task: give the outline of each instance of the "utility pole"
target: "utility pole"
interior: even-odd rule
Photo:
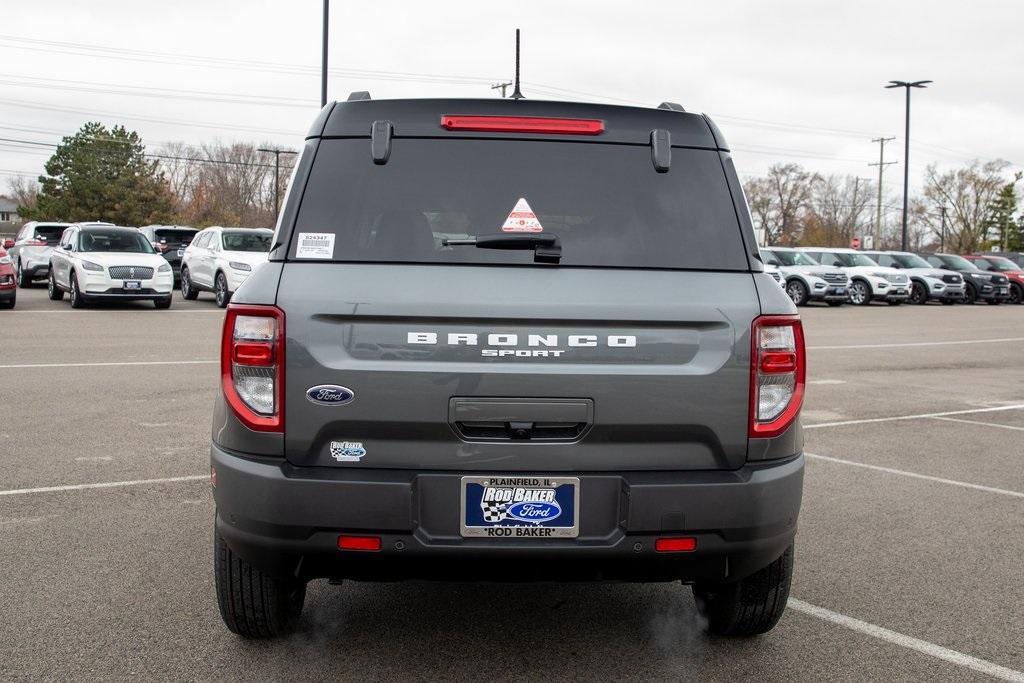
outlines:
[[[322,44],[321,92],[321,108],[325,107],[327,101],[328,64],[329,4],[329,0],[323,0]]]
[[[504,98],[506,97],[506,89],[514,84],[511,82],[505,82],[492,85],[490,89],[494,90],[501,89],[501,97]]]
[[[940,208],[941,223],[940,234],[940,252],[944,252],[944,242],[946,222],[947,208],[944,204]]]
[[[896,161],[885,162],[884,157],[884,149],[887,142],[896,139],[893,137],[880,137],[871,141],[879,143],[880,151],[879,162],[875,163],[869,163],[868,166],[878,166],[877,205],[877,214],[874,235],[874,249],[881,249],[881,231],[883,212],[883,174],[885,166],[897,163]]]
[[[297,154],[297,152],[290,150],[275,148],[271,149],[267,148],[260,148],[256,151],[267,153],[271,153],[275,155],[274,174],[274,215],[276,220],[279,210],[279,178],[280,156],[283,154]]]
[[[884,88],[894,88],[901,87],[905,88],[906,94],[905,117],[905,150],[904,175],[901,251],[908,251],[908,208],[909,174],[909,143],[911,88],[923,88],[934,81],[924,80],[912,82],[893,80]]]

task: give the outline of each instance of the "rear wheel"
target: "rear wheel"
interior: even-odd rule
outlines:
[[[302,611],[306,589],[305,582],[296,579],[288,580],[271,577],[234,554],[215,529],[214,535],[215,553],[215,581],[219,608],[223,621],[232,632],[247,638],[271,638],[283,635],[291,631]]]
[[[172,302],[172,298],[173,297],[169,296],[164,299],[156,299],[153,301],[155,309],[170,309]]]
[[[754,574],[738,581],[722,584],[694,584],[693,591],[698,609],[708,621],[708,630],[714,634],[726,636],[750,636],[764,633],[773,628],[783,614],[788,600],[792,576],[794,548],[792,544],[778,559]]]
[[[191,280],[189,272],[187,268],[182,268],[180,278],[180,290],[183,298],[187,300],[194,300],[198,297],[198,292]]]
[[[1024,290],[1018,285],[1015,284],[1010,286],[1010,297],[1008,302],[1011,304],[1020,304],[1024,298]]]
[[[50,300],[61,301],[64,296],[64,292],[56,284],[52,268],[48,277],[48,295]]]
[[[964,304],[974,304],[977,299],[977,293],[975,288],[971,285],[967,284],[965,288],[964,297]]]
[[[898,306],[902,304],[904,302],[901,300],[888,300],[887,303],[891,306]]]
[[[84,307],[86,303],[83,296],[80,291],[77,281],[77,277],[74,272],[71,272],[69,277],[71,285],[70,292],[70,303],[72,308],[79,309]]]
[[[24,272],[20,258],[16,263],[15,267],[17,284],[21,288],[29,288],[32,283],[32,279],[30,275]]]
[[[218,272],[215,281],[215,296],[218,307],[225,308],[228,304],[231,298],[231,294],[228,289],[226,278],[222,272]]]
[[[914,281],[909,299],[909,303],[916,305],[922,305],[928,302],[928,298],[927,290],[924,285]]]
[[[864,280],[855,280],[850,287],[850,302],[856,305],[866,305],[870,304],[872,297],[872,293],[869,285]]]
[[[829,301],[827,302],[829,306],[833,307],[837,307],[842,306],[845,302],[841,300],[835,300],[833,301]]]
[[[7,309],[14,309],[16,302],[16,295],[9,298],[11,299],[0,301],[0,308]]]
[[[804,306],[807,302],[809,298],[809,294],[806,286],[799,279],[793,279],[786,284],[786,292],[796,306]]]

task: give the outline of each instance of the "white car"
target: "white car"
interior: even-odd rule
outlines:
[[[908,275],[890,267],[883,267],[860,251],[847,248],[825,248],[808,247],[800,249],[819,262],[828,266],[840,268],[850,276],[850,302],[859,305],[867,305],[876,300],[886,302],[891,305],[898,305],[908,300],[911,293],[911,284]]]
[[[795,249],[783,247],[767,247],[760,249],[763,264],[777,268],[782,278],[782,285],[787,294],[797,306],[802,306],[813,300],[823,300],[831,306],[840,306],[847,301],[849,293],[847,275],[840,270],[824,267],[805,254]]]
[[[180,288],[184,299],[195,300],[201,290],[214,292],[217,305],[222,308],[226,307],[234,293],[257,266],[267,261],[274,233],[267,229],[234,228],[215,226],[201,231],[184,251],[181,265]]]
[[[931,300],[936,300],[948,305],[958,302],[963,302],[965,293],[965,284],[962,276],[954,271],[938,269],[916,254],[896,251],[872,251],[864,253],[881,265],[894,268],[908,275],[911,282],[911,294],[908,303],[917,304],[924,304]]]
[[[170,266],[137,229],[102,223],[80,223],[71,225],[64,231],[59,244],[50,254],[48,285],[50,300],[61,300],[67,291],[73,308],[81,308],[91,301],[104,300],[152,300],[156,308],[166,309],[172,305],[173,274]]]

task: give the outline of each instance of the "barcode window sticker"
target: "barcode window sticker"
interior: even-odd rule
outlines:
[[[295,258],[310,259],[333,259],[334,245],[335,235],[332,233],[308,233],[300,232],[298,236],[298,242],[296,250]]]

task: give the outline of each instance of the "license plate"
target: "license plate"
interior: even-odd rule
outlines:
[[[461,536],[467,537],[512,538],[576,538],[579,533],[578,509],[579,505],[579,479],[575,477],[467,476],[461,480]]]
[[[897,295],[903,295],[907,294],[907,290],[903,289],[898,289],[896,292]]]
[[[844,287],[838,287],[836,288],[835,289],[835,294],[840,295],[847,293]]]
[[[999,294],[1003,295],[1008,294],[1008,288],[1004,287],[1000,287],[998,291],[999,291]]]
[[[177,257],[181,258],[184,254],[184,249],[178,249],[177,252]]]
[[[123,288],[127,290],[136,290],[141,289],[141,281],[125,281],[123,284]]]

